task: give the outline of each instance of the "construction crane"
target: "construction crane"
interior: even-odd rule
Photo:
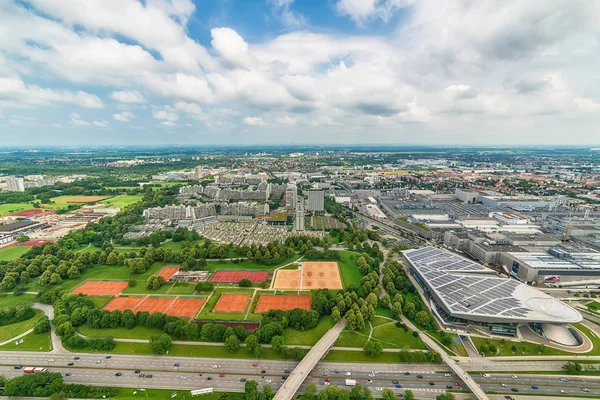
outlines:
[[[565,230],[562,241],[563,243],[566,242],[566,241],[570,228],[572,228],[572,225],[568,224],[566,225],[565,226]]]

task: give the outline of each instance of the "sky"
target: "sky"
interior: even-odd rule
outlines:
[[[0,0],[0,145],[81,145],[258,144],[389,144],[510,145],[535,144],[600,145],[600,0],[118,0]]]

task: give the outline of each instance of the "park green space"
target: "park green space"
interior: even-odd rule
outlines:
[[[339,251],[340,258],[338,262],[340,269],[341,277],[345,288],[352,286],[359,287],[362,276],[357,264],[357,260],[360,256],[360,254],[354,252],[346,251]]]
[[[541,353],[539,344],[522,341],[519,342],[515,341],[503,340],[505,341],[471,336],[471,338],[477,349],[479,351],[480,347],[484,345],[488,345],[492,344],[498,348],[498,352],[495,354],[486,353],[486,356],[490,357],[499,356],[526,356],[549,355],[568,355],[572,353],[552,348],[546,346]],[[517,349],[516,353],[512,351],[513,344]]]
[[[379,306],[375,308],[375,313],[376,315],[386,317],[394,319],[390,308]]]
[[[448,346],[443,345],[441,339],[441,332],[430,331],[426,334],[428,334],[443,348],[447,348],[452,352],[459,356],[463,356],[467,357],[469,355],[463,345],[460,345],[456,343],[455,339],[457,339],[459,335],[448,333],[452,338],[452,343]]]
[[[321,337],[335,324],[331,316],[327,315],[320,318],[318,324],[313,328],[302,332],[291,328],[284,329],[285,345],[315,345]]]
[[[395,321],[397,320],[391,320],[389,319],[376,316],[372,320],[371,325],[374,327],[392,322],[393,323],[397,322]]]
[[[0,261],[9,261],[20,258],[24,254],[28,252],[31,248],[31,246],[10,246],[12,247],[7,247],[0,249]]]
[[[178,282],[174,284],[173,284],[168,292],[169,295],[190,295],[194,294],[195,290],[195,284],[191,283],[182,283]]]
[[[146,280],[136,280],[137,284],[132,287],[127,287],[123,290],[122,294],[166,294],[170,288],[172,284],[164,284],[159,288],[155,290],[151,290],[146,288]]]
[[[597,333],[594,332],[586,326],[585,326],[581,324],[575,324],[574,326],[586,335],[592,343],[593,345],[593,349],[589,352],[584,354],[589,355],[593,355],[595,356],[600,355],[600,338],[599,338]]]
[[[589,308],[589,309],[593,311],[597,311],[600,310],[600,302],[596,301],[593,301],[585,305]]]
[[[233,294],[248,294],[251,299],[254,289],[245,289],[223,288],[216,288],[213,292],[200,313],[197,318],[201,320],[243,320],[248,307],[247,303],[246,308],[243,313],[217,313],[212,311],[222,294],[230,293]],[[249,300],[248,303],[252,303]]]
[[[334,345],[334,347],[342,347],[359,348],[363,348],[367,342],[369,336],[357,332],[351,331],[344,331],[340,333],[340,334],[337,340]]]
[[[101,202],[108,205],[111,207],[118,208],[122,209],[129,205],[137,202],[142,200],[143,195],[121,195],[106,199]]]
[[[113,251],[117,253],[138,252],[141,248],[142,247],[130,246],[115,246],[114,248],[113,246]],[[91,245],[90,245],[77,250],[77,252],[89,252],[102,251],[102,248]]]
[[[56,205],[67,204],[84,204],[88,202],[92,202],[96,203],[100,201],[105,200],[111,196],[105,196],[101,195],[97,196],[93,195],[88,196],[82,195],[62,195],[50,199],[55,203],[50,206]],[[73,202],[65,203],[68,201],[75,198],[78,198],[79,202]]]
[[[144,392],[134,388],[119,388],[117,396],[111,399],[124,400],[135,400],[146,399],[146,398],[154,400],[172,400],[173,393],[177,393],[177,396],[173,399],[186,399],[191,398],[191,392],[187,390],[157,389],[146,389]],[[244,400],[246,396],[242,393],[234,393],[214,392],[206,395],[198,396],[203,400],[216,400],[225,399],[225,395],[227,400]],[[132,393],[137,392],[136,395]]]
[[[109,302],[112,298],[111,296],[88,296],[89,299],[93,301],[94,305],[98,308],[101,308]]]
[[[0,216],[5,216],[9,214],[24,211],[29,210],[34,208],[32,204],[30,203],[10,203],[6,204],[0,204]]]
[[[129,329],[123,327],[95,329],[86,325],[77,326],[77,331],[83,335],[90,337],[108,337],[128,339],[143,339],[148,340],[153,336],[160,335],[164,333],[161,329],[155,328],[148,328],[148,327],[139,325]]]
[[[398,353],[394,352],[385,352],[381,353],[377,356],[369,356],[362,351],[338,350],[330,350],[326,357],[323,359],[326,361],[355,362],[376,363],[400,363],[400,359]]]
[[[42,316],[43,316],[43,312],[39,310],[35,310],[34,316],[24,321],[2,326],[0,326],[0,342],[13,338],[21,334],[34,327]]]
[[[372,337],[381,341],[385,348],[393,347],[405,349],[427,349],[427,348],[420,338],[413,336],[413,331],[409,329],[406,331],[402,328],[395,327],[395,322],[391,324],[383,325],[376,327],[373,331]]]
[[[32,332],[19,339],[24,341],[21,344],[17,345],[15,340],[8,343],[3,346],[0,346],[0,350],[5,351],[39,351],[46,352],[50,351],[51,345],[51,338],[49,332],[45,333],[37,334]]]
[[[23,294],[19,295],[11,294],[0,294],[0,309],[9,308],[22,305],[29,306],[36,302],[36,296],[32,294]]]

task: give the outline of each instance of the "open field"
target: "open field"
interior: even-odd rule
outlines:
[[[320,319],[316,327],[302,332],[289,328],[284,329],[285,345],[315,345],[321,337],[334,325],[333,319],[328,315],[320,318]]]
[[[8,308],[17,306],[22,305],[30,305],[34,304],[37,300],[35,295],[31,294],[13,295],[15,294],[0,294],[0,309]]]
[[[137,294],[153,294],[151,295],[160,294],[167,294],[167,293],[172,285],[171,283],[167,283],[155,290],[151,290],[146,288],[146,281],[137,280],[137,284],[132,287],[126,287],[122,292],[122,294],[130,295]]]
[[[28,252],[31,248],[31,246],[11,246],[0,249],[0,261],[9,261],[20,258],[24,254]]]
[[[146,397],[153,400],[171,400],[174,393],[177,393],[176,399],[187,398],[191,398],[190,390],[155,389],[147,389],[143,392],[138,392],[134,396],[133,392],[137,390],[133,388],[120,388],[117,396],[111,398],[118,400],[138,400]],[[219,400],[222,396],[226,394],[228,400],[244,400],[245,398],[243,393],[233,393],[213,392],[213,393],[200,396],[201,400]]]
[[[254,270],[271,271],[278,267],[292,262],[301,257],[297,254],[292,257],[284,259],[283,261],[277,264],[273,265],[267,265],[259,263],[253,260],[207,260],[207,271],[214,272],[218,270]]]
[[[213,312],[222,313],[241,313],[245,311],[250,298],[250,294],[231,294],[222,294],[219,299],[217,303],[213,308]]]
[[[406,333],[404,329],[396,327],[395,324],[389,324],[387,325],[382,325],[375,328],[373,332],[373,338],[378,339],[382,342],[385,348],[419,349],[425,350],[427,348],[420,338],[413,336],[413,331],[409,329]]]
[[[16,213],[16,212],[29,210],[34,208],[32,204],[28,203],[9,203],[7,204],[0,204],[0,215],[5,216],[12,213]]]
[[[63,196],[59,196],[51,199],[57,204],[76,204],[96,202],[106,199],[111,196],[89,196],[81,195],[73,196],[65,195]]]
[[[499,351],[495,354],[486,353],[485,355],[489,357],[498,356],[515,356],[538,355],[568,355],[572,353],[548,347],[543,348],[538,344],[522,341],[497,340],[471,336],[471,338],[477,349],[479,351],[482,345],[495,345]],[[513,353],[512,346],[516,346],[516,350]]]
[[[357,362],[374,363],[400,363],[400,359],[397,353],[391,352],[384,352],[377,356],[373,357],[368,356],[362,351],[334,350],[330,350],[326,357],[323,359],[326,361]]]
[[[85,282],[81,285],[76,288],[71,292],[74,294],[84,294],[90,296],[106,296],[104,295],[112,296],[116,295],[120,293],[127,287],[128,283],[124,281],[110,281],[106,280],[100,281],[90,280]]]
[[[334,346],[339,347],[353,347],[360,348],[364,347],[368,339],[368,336],[363,335],[356,332],[350,331],[343,331],[338,338],[334,345]]]
[[[138,325],[130,329],[124,328],[124,327],[96,329],[90,327],[86,325],[82,325],[77,327],[78,332],[89,337],[109,337],[131,339],[144,339],[149,340],[153,336],[161,334],[165,332],[157,328],[150,328]]]
[[[292,310],[296,308],[299,308],[307,310],[311,310],[312,296],[274,295],[260,295],[254,313],[261,313],[266,312],[272,309],[283,310]]]
[[[357,260],[360,256],[360,254],[348,251],[339,251],[340,256],[340,260],[338,262],[340,268],[341,276],[345,289],[351,286],[359,287],[362,275],[358,267]]]
[[[143,195],[120,195],[102,201],[102,203],[109,205],[110,207],[123,209],[124,207],[142,200]]]
[[[10,339],[21,334],[30,329],[34,327],[41,317],[44,315],[42,311],[38,310],[35,310],[35,314],[33,317],[21,322],[0,326],[0,342]]]
[[[167,293],[170,295],[190,295],[194,294],[195,290],[195,284],[191,284],[178,282],[173,284]]]
[[[25,336],[20,339],[24,341],[21,344],[17,345],[14,341],[6,344],[0,347],[0,350],[7,351],[13,350],[22,351],[39,351],[46,352],[50,351],[51,343],[50,333],[37,334],[32,332]]]

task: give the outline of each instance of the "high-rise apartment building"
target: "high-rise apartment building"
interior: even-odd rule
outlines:
[[[297,231],[304,231],[305,229],[305,221],[304,202],[304,198],[301,196],[297,198],[296,207],[294,226],[294,230]]]
[[[324,190],[308,190],[308,205],[307,212],[318,213],[320,214],[325,212],[324,205]]]
[[[7,190],[10,192],[23,192],[25,191],[25,187],[23,178],[21,178],[13,176],[8,176],[6,179],[7,186]]]

